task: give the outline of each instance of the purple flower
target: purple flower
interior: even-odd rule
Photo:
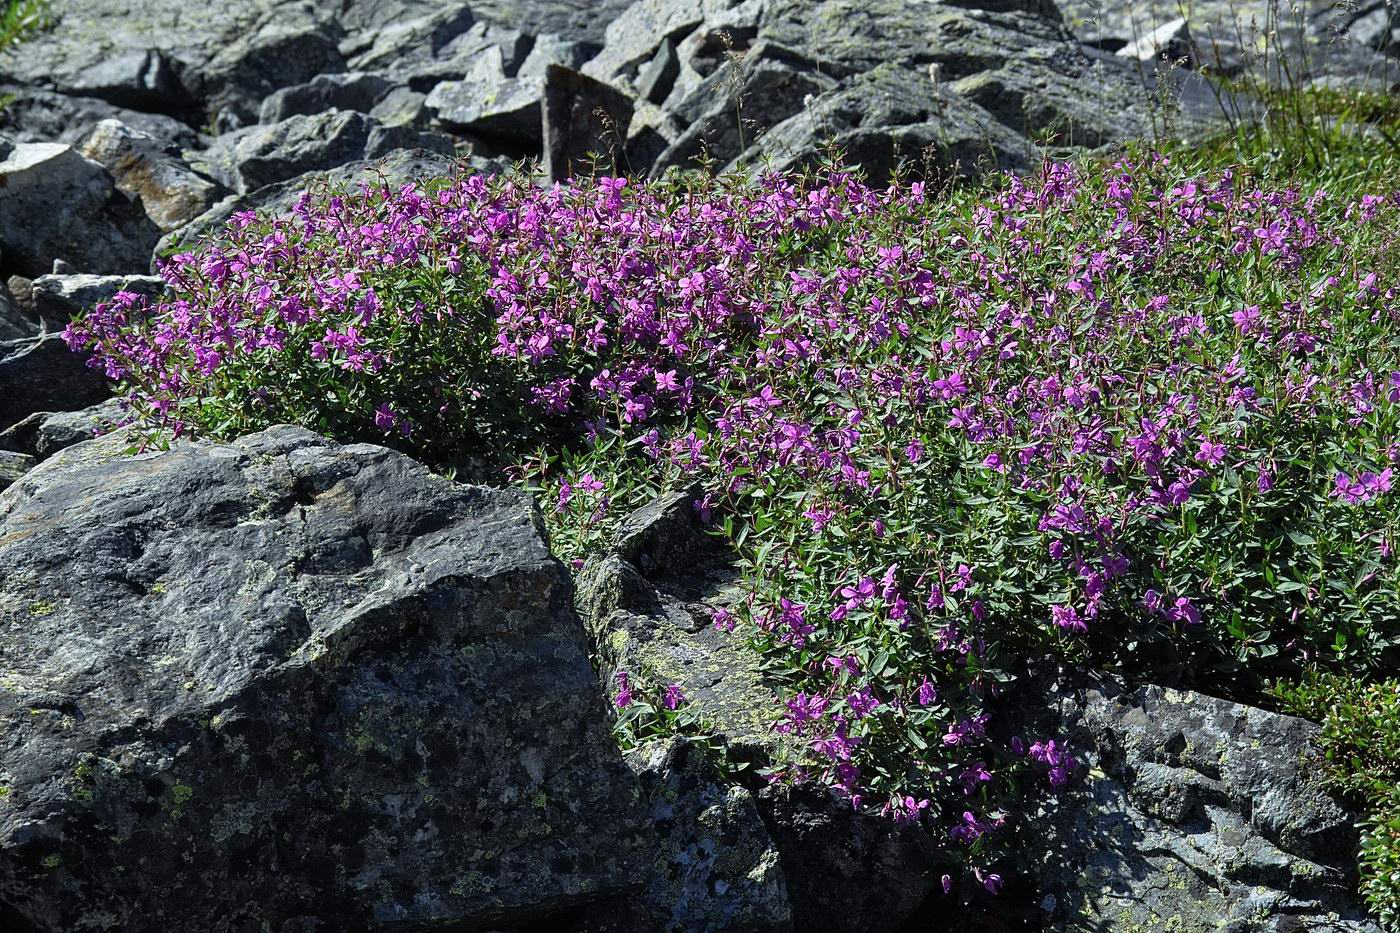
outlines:
[[[1201,442],[1195,458],[1201,463],[1209,467],[1219,466],[1224,460],[1226,456],[1226,449],[1224,445],[1214,443],[1208,438],[1204,438]]]
[[[1168,617],[1174,621],[1183,622],[1193,625],[1200,622],[1200,613],[1189,598],[1183,596],[1176,599]]]
[[[870,715],[882,704],[880,700],[874,696],[869,687],[865,687],[846,696],[845,700],[856,719],[862,719]]]
[[[614,704],[619,710],[631,705],[634,699],[629,676],[625,671],[619,671],[615,676],[618,689],[614,699]]]
[[[1060,630],[1069,633],[1082,633],[1087,632],[1087,625],[1073,605],[1054,605],[1052,609],[1052,621]]]

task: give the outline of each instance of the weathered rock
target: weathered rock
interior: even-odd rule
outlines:
[[[38,325],[32,315],[22,312],[18,307],[8,287],[0,287],[0,342],[17,340],[35,336],[38,332]]]
[[[48,272],[57,258],[67,261],[82,271],[99,274],[116,274],[145,266],[160,233],[138,205],[131,204],[115,187],[112,177],[99,165],[67,145],[37,143],[16,145],[0,163],[0,186],[5,192],[0,201],[0,244],[6,269],[34,277]]]
[[[1305,86],[1319,80],[1336,86],[1387,89],[1400,84],[1400,75],[1386,65],[1379,31],[1383,20],[1367,18],[1384,3],[1354,3],[1335,0],[1295,0],[1283,7],[1270,0],[1197,0],[1185,5],[1169,0],[1147,0],[1131,4],[1113,4],[1095,0],[1060,0],[1067,24],[1082,41],[1112,51],[1148,41],[1151,35],[1179,18],[1185,18],[1184,34],[1176,52],[1216,74],[1231,76],[1247,73],[1268,84]]]
[[[413,90],[406,86],[391,89],[369,112],[372,117],[387,126],[424,126],[431,120],[431,113],[425,105],[427,95]]]
[[[1196,46],[1191,38],[1187,22],[1184,18],[1178,17],[1165,23],[1143,36],[1117,50],[1118,56],[1136,61],[1146,62],[1158,60],[1173,64],[1184,64],[1194,67],[1198,65],[1195,52]]]
[[[5,70],[19,82],[47,89],[105,99],[124,106],[177,115],[196,123],[208,114],[219,114],[223,130],[255,118],[257,101],[276,88],[308,81],[317,74],[344,69],[336,47],[340,30],[333,9],[310,0],[260,0],[256,3],[209,4],[193,12],[186,0],[56,0],[50,5],[55,25],[13,48]]]
[[[164,281],[158,277],[145,275],[115,276],[98,276],[82,274],[41,276],[33,282],[31,293],[33,298],[35,312],[51,329],[60,330],[74,315],[108,301],[119,292],[125,291],[148,297],[157,297],[164,289]]]
[[[581,612],[595,643],[595,656],[603,683],[611,685],[617,671],[626,671],[651,684],[678,683],[687,697],[699,706],[737,757],[760,761],[771,756],[776,738],[771,729],[771,694],[762,682],[759,659],[740,639],[713,627],[710,608],[738,580],[725,551],[700,532],[693,510],[694,491],[682,491],[665,496],[623,521],[613,553],[591,559],[577,584]]]
[[[357,30],[340,46],[351,68],[357,71],[383,71],[394,69],[401,73],[432,60],[448,43],[471,28],[477,22],[468,4],[454,4],[444,8],[432,4],[380,3],[355,3],[347,15],[364,18],[347,20],[352,27],[362,25],[366,28]]]
[[[607,158],[608,154],[620,151],[626,140],[633,111],[631,99],[610,86],[571,69],[551,64],[546,70],[543,93],[543,142],[546,176],[558,181],[585,172],[594,167],[594,155],[603,156],[603,166],[612,161],[612,171],[619,171],[618,160]]]
[[[541,102],[545,92],[545,76],[508,77],[503,66],[500,51],[493,46],[476,58],[469,73],[461,81],[446,81],[437,85],[427,97],[424,105],[434,113],[440,123],[455,130],[464,131],[510,151],[528,154],[540,152],[542,144],[542,119]]]
[[[5,744],[0,761],[9,794],[0,821],[0,901],[41,931],[68,931],[97,922],[124,930],[553,928],[587,902],[617,897],[636,877],[640,825],[635,782],[613,745],[562,567],[548,554],[532,504],[524,493],[456,485],[395,452],[367,445],[343,446],[285,426],[222,445],[198,443],[129,458],[121,434],[64,450],[0,496],[0,616]]]
[[[259,123],[275,124],[297,115],[315,115],[331,109],[347,110],[370,113],[376,103],[386,95],[393,85],[383,75],[361,72],[343,74],[321,75],[306,83],[278,90],[263,100],[259,113]]]
[[[522,77],[535,76],[543,76],[548,65],[558,65],[577,70],[597,53],[600,47],[593,43],[570,40],[551,34],[544,34],[536,37],[533,46],[521,65],[517,74]]]
[[[35,412],[19,422],[0,432],[0,449],[28,455],[38,462],[61,450],[105,433],[122,423],[126,413],[121,399],[114,398],[87,408],[70,412]]]
[[[0,493],[10,487],[34,467],[37,462],[34,457],[24,454],[0,450]]]
[[[182,248],[192,248],[201,240],[222,229],[234,213],[255,210],[276,216],[289,215],[303,192],[327,190],[343,191],[356,189],[364,183],[373,186],[386,185],[395,190],[403,185],[451,175],[460,163],[438,152],[406,149],[393,151],[382,159],[352,162],[327,171],[307,173],[277,184],[269,185],[247,194],[227,198],[184,227],[161,239],[156,255],[166,255]],[[504,172],[509,166],[472,157],[464,162],[474,172]]]
[[[101,376],[85,366],[83,359],[70,351],[59,334],[49,334],[37,338],[0,343],[0,425],[9,426],[37,411],[72,411],[88,407],[105,399],[111,394],[109,386]]]
[[[338,47],[342,34],[332,10],[314,0],[274,0],[272,7],[264,10],[249,27],[216,52],[201,77],[206,110],[216,113],[216,125],[222,133],[256,122],[261,101],[270,93],[280,88],[308,82],[318,75],[346,70]]]
[[[662,104],[670,93],[680,72],[680,61],[674,44],[670,39],[666,39],[648,64],[640,70],[636,84],[639,98],[653,104]]]
[[[441,82],[462,79],[473,72],[477,61],[483,54],[494,53],[499,56],[503,73],[514,76],[530,50],[530,38],[518,29],[506,28],[486,22],[473,22],[465,7],[455,8],[437,9],[427,16],[402,22],[374,34],[374,44],[350,58],[356,69],[382,71],[396,83],[406,85],[417,91],[428,91]]]
[[[718,0],[637,0],[608,25],[602,50],[583,67],[584,73],[604,81],[631,81],[641,66],[654,58],[665,41],[678,42],[704,21],[707,8],[718,9],[732,4]]]
[[[114,119],[138,131],[180,148],[199,148],[202,144],[200,134],[181,120],[162,114],[142,112],[118,107],[102,100],[72,96],[19,85],[2,85],[0,91],[7,104],[0,111],[0,130],[21,142],[57,142],[77,144],[102,120]]]
[[[159,49],[148,48],[123,52],[104,59],[76,75],[65,88],[65,92],[104,100],[121,107],[139,111],[178,112],[188,109],[191,102],[189,94],[166,55]]]
[[[490,48],[500,51],[504,72],[511,77],[517,75],[533,45],[533,38],[519,29],[499,26],[480,21],[465,33],[449,42],[440,53],[438,67],[421,74],[424,79],[431,78],[437,80],[458,77],[468,72],[478,56]]]
[[[1393,4],[1380,0],[1374,0],[1370,4],[1359,4],[1353,16],[1340,25],[1349,39],[1368,49],[1394,56],[1400,55],[1400,10],[1396,10]]]
[[[176,146],[133,128],[115,119],[100,121],[76,147],[83,155],[102,165],[113,178],[118,189],[128,196],[139,200],[147,216],[164,232],[175,229],[207,210],[223,193],[218,185],[194,172],[182,159]]]
[[[837,82],[823,75],[818,65],[785,48],[763,41],[738,61],[726,63],[671,109],[690,121],[690,126],[655,161],[651,170],[657,175],[669,168],[692,166],[705,157],[722,166],[736,161],[754,140],[794,115],[801,113],[820,95],[837,87]]]
[[[18,336],[26,337],[37,335],[40,323],[33,299],[33,280],[25,276],[13,275],[7,279],[4,289],[0,289],[8,299],[11,310],[9,321],[26,331]]]
[[[386,127],[367,115],[351,111],[331,111],[313,115],[297,115],[270,126],[255,126],[220,137],[201,157],[198,164],[234,191],[243,194],[314,171],[331,169],[351,162],[376,159],[398,149],[424,149],[450,155],[454,149],[451,140],[441,134],[425,133],[409,127]]]
[[[1315,763],[1317,727],[1302,720],[1196,694],[1154,687],[1127,690],[1108,683],[1069,693],[1058,703],[1071,747],[1089,758],[1087,776],[1034,823],[1029,833],[1048,853],[1041,863],[1042,908],[1048,925],[1057,930],[1168,929],[1189,933],[1216,931],[1380,933],[1367,917],[1356,893],[1356,836],[1353,816],[1322,788]]]
[[[934,890],[941,873],[941,843],[922,825],[904,827],[876,814],[852,813],[849,802],[837,799],[826,787],[804,785],[797,788],[775,785],[760,790],[757,803],[779,854],[787,882],[795,930],[827,930],[833,933],[870,933],[898,930]]]
[[[612,28],[603,51],[585,66],[585,72],[641,94],[648,103],[661,97],[661,115],[641,110],[627,149],[632,164],[651,164],[652,175],[710,160],[730,169],[770,162],[781,168],[810,164],[834,143],[879,182],[901,161],[942,176],[954,170],[971,175],[989,168],[1024,169],[1041,161],[1029,138],[1057,145],[1098,146],[1158,132],[1150,87],[1176,78],[1143,71],[1138,64],[1082,47],[1067,34],[1052,5],[1040,2],[907,4],[898,0],[711,0],[637,2]],[[1171,131],[1194,134],[1215,117],[1190,96]],[[666,53],[666,41],[676,44],[675,66]]]
[[[844,89],[821,96],[812,106],[772,128],[745,153],[750,165],[768,165],[778,170],[812,166],[826,146],[835,146],[851,164],[860,165],[874,184],[882,184],[903,164],[916,177],[972,177],[993,170],[1026,170],[1035,164],[1035,151],[1024,138],[976,106],[952,94],[939,94],[928,76],[892,68],[878,68]],[[666,155],[657,165],[668,162]]]
[[[647,816],[655,830],[657,853],[644,871],[644,888],[631,898],[591,910],[573,933],[631,933],[640,929],[681,933],[780,933],[793,929],[791,904],[779,859],[749,791],[728,781],[706,757],[701,743],[676,737],[668,742],[657,742],[629,753],[626,761],[638,775]]]
[[[472,6],[475,12],[484,19],[533,33],[554,34],[593,44],[601,43],[606,28],[631,4],[632,0],[473,0]]]

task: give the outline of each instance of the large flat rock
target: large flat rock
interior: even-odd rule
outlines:
[[[66,449],[19,479],[0,499],[0,731],[8,738],[0,754],[0,918],[52,932],[95,929],[141,931],[510,928],[554,919],[631,883],[638,835],[636,782],[610,739],[606,709],[588,661],[567,574],[548,553],[533,506],[525,494],[453,484],[398,453],[369,445],[341,446],[301,429],[284,426],[228,444],[180,443],[167,451],[131,456],[121,433]]]

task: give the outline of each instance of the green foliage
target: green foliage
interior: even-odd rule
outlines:
[[[1262,87],[1253,89],[1249,97],[1259,100],[1261,109],[1200,143],[1175,145],[1170,149],[1176,158],[1203,171],[1234,165],[1247,166],[1251,174],[1274,184],[1307,182],[1340,193],[1387,181],[1400,172],[1400,97],[1373,92],[1340,90],[1323,87],[1292,88]]]
[[[1315,673],[1300,681],[1275,684],[1271,692],[1287,711],[1322,723],[1321,743],[1327,780],[1337,789],[1366,807],[1360,857],[1362,892],[1373,913],[1387,930],[1400,930],[1400,679],[1369,683],[1356,676]]]
[[[3,0],[4,6],[0,10],[0,56],[33,33],[48,27],[51,23],[50,0]]]
[[[672,684],[662,687],[642,682],[629,674],[621,674],[618,679],[621,686],[614,703],[617,708],[614,724],[614,733],[623,751],[627,752],[678,736],[686,737],[721,773],[737,780],[748,767],[747,763],[736,758],[719,735],[720,731],[708,720],[700,706],[690,702]]]

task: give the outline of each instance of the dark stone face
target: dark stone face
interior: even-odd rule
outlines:
[[[121,435],[63,450],[0,497],[0,630],[0,727],[8,739],[0,760],[6,803],[0,815],[0,899],[38,929],[165,930],[422,928],[452,922],[465,928],[543,920],[629,884],[637,836],[635,781],[614,749],[563,569],[547,554],[529,500],[515,493],[458,486],[381,447],[341,446],[288,427],[223,445],[179,445],[166,453],[129,458]]]

